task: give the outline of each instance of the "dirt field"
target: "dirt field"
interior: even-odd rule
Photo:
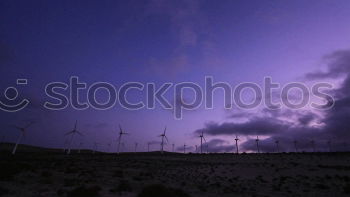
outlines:
[[[118,156],[114,154],[92,154],[87,152],[80,154],[74,153],[68,156],[58,152],[26,153],[20,153],[14,156],[3,152],[0,158],[0,196],[31,196],[35,197],[68,196],[131,196],[149,197],[204,196],[313,196],[350,196],[350,153],[335,153],[263,154],[211,154],[207,155],[191,154],[166,154],[154,153],[122,154]]]

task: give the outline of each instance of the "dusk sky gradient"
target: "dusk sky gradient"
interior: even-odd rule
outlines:
[[[92,148],[94,142],[101,143],[100,150],[107,150],[107,143],[112,143],[115,150],[119,123],[130,135],[124,138],[127,150],[132,151],[134,142],[139,142],[140,150],[147,150],[147,142],[160,142],[158,137],[166,126],[170,142],[181,148],[185,143],[193,147],[199,144],[198,134],[204,130],[211,151],[233,151],[235,133],[241,137],[242,150],[255,151],[253,140],[257,135],[261,135],[263,151],[272,151],[273,141],[277,138],[281,140],[282,149],[286,151],[293,149],[292,140],[298,139],[305,151],[310,148],[307,144],[310,139],[316,139],[319,149],[324,149],[325,140],[332,139],[335,147],[341,148],[344,139],[350,139],[350,126],[345,126],[350,117],[350,93],[346,93],[350,86],[350,33],[350,0],[266,1],[226,1],[181,1],[151,0],[147,1],[9,1],[0,1],[0,50],[1,92],[10,86],[14,86],[17,78],[27,78],[29,83],[26,87],[18,87],[21,97],[30,99],[32,103],[29,108],[16,113],[0,112],[1,122],[0,136],[6,136],[6,141],[14,142],[20,133],[9,125],[23,125],[32,120],[36,122],[30,130],[22,143],[50,147],[63,147],[65,133],[71,130],[78,119],[78,130],[86,135],[75,140],[75,147],[81,140],[86,148]],[[104,81],[111,83],[118,87],[126,82],[134,81],[144,83],[153,82],[157,85],[167,82],[175,83],[189,81],[203,85],[205,76],[213,76],[215,82],[224,81],[234,86],[242,82],[254,82],[261,85],[265,76],[270,76],[274,82],[283,84],[298,81],[310,84],[320,81],[335,83],[334,93],[336,100],[334,108],[324,112],[316,112],[310,109],[294,110],[284,109],[272,112],[262,108],[252,110],[224,109],[222,91],[216,91],[214,99],[214,109],[206,110],[202,107],[193,111],[185,111],[182,120],[175,120],[172,111],[163,109],[159,105],[153,110],[145,109],[130,111],[119,106],[103,111],[92,109],[77,111],[70,107],[61,111],[46,111],[42,106],[45,101],[50,100],[44,93],[45,85],[55,80],[68,83],[70,76],[78,76],[81,81],[91,84],[95,82]],[[145,94],[134,91],[129,95],[132,101],[146,100]],[[160,145],[153,145],[152,150],[158,150]],[[189,94],[186,99],[192,100],[193,95]],[[166,150],[171,151],[171,145],[167,145]],[[171,101],[171,93],[166,96]],[[101,94],[102,99],[107,95]]]

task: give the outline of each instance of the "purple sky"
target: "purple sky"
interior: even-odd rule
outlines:
[[[167,124],[170,143],[175,143],[177,147],[183,147],[183,143],[193,146],[199,143],[198,132],[204,131],[212,151],[232,151],[235,133],[240,134],[242,149],[249,151],[255,151],[250,138],[260,135],[266,151],[270,151],[276,137],[283,141],[283,150],[292,150],[292,139],[298,139],[306,151],[310,148],[307,144],[310,139],[318,140],[320,148],[324,148],[325,139],[333,139],[335,146],[340,147],[342,140],[350,138],[350,134],[346,134],[346,123],[350,116],[347,103],[348,95],[345,90],[350,69],[350,36],[350,4],[349,0],[271,1],[153,1],[0,1],[0,51],[1,91],[14,84],[17,78],[28,78],[29,86],[18,90],[23,97],[31,98],[32,104],[28,109],[17,113],[0,112],[1,122],[1,135],[6,136],[6,141],[14,142],[19,133],[8,125],[22,125],[31,120],[36,122],[22,143],[60,148],[64,142],[64,133],[71,130],[76,119],[78,122],[78,129],[86,135],[76,140],[75,145],[82,141],[86,148],[91,148],[95,140],[101,144],[101,150],[107,150],[107,143],[115,143],[117,136],[116,128],[119,123],[130,135],[124,139],[128,150],[133,150],[133,143],[138,142],[140,147],[146,150],[146,143],[160,140],[158,136]],[[79,76],[81,80],[89,84],[100,81],[106,81],[118,86],[126,82],[133,81],[144,83],[153,82],[159,85],[165,82],[176,82],[189,81],[203,84],[205,75],[213,76],[215,81],[225,81],[233,86],[246,81],[261,84],[265,76],[271,76],[274,82],[285,83],[295,81],[305,81],[309,83],[320,81],[330,81],[336,83],[337,87],[334,91],[337,101],[333,109],[325,112],[316,112],[306,109],[296,111],[284,109],[277,112],[267,111],[261,108],[253,111],[224,110],[222,92],[215,93],[213,110],[199,109],[184,113],[183,120],[175,120],[171,111],[162,109],[158,106],[155,110],[142,109],[135,111],[129,111],[117,106],[104,112],[92,109],[77,111],[69,107],[62,111],[49,111],[42,109],[43,102],[48,99],[44,94],[44,87],[48,82],[57,81],[67,82],[72,75]],[[131,94],[132,99],[139,99],[138,94]],[[153,146],[154,150],[159,148],[158,144]],[[171,146],[167,146],[166,150],[171,150]],[[322,69],[325,73],[319,74]]]

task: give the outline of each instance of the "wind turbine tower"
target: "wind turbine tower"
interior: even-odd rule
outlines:
[[[277,140],[275,141],[276,145],[276,153],[279,153],[279,141]]]
[[[67,154],[70,154],[71,150],[72,142],[73,144],[73,139],[76,133],[77,134],[81,136],[83,136],[83,134],[78,131],[77,128],[77,122],[76,120],[74,127],[75,128],[71,131],[66,133],[65,136],[66,136],[70,135],[71,137],[70,141],[68,141],[68,149]]]
[[[19,137],[18,138],[14,148],[12,152],[13,156],[15,154],[19,143],[20,143],[22,137],[25,136],[26,132],[27,129],[33,124],[35,123],[32,122],[23,127],[13,126],[16,128],[21,132]]]
[[[168,138],[166,136],[166,131],[167,127],[165,127],[163,134],[162,134],[157,137],[161,137],[161,152],[163,155],[164,147],[164,138],[168,143]]]
[[[297,141],[295,139],[293,142],[294,144],[295,152],[298,152],[297,143]]]
[[[257,153],[260,153],[259,143],[259,139],[257,135],[256,141],[255,139],[257,148]]]
[[[238,143],[239,139],[237,135],[236,136],[235,140],[236,148],[236,154],[239,154]]]
[[[204,136],[204,135],[203,131],[200,136],[199,135],[201,142],[200,140],[201,144],[201,148],[200,146],[201,155],[203,152],[203,143],[202,145],[203,140],[204,140],[206,144],[206,140]]]
[[[117,154],[121,153],[120,152],[120,147],[121,143],[122,135],[125,135],[129,133],[124,132],[119,124],[119,131],[120,129],[119,133],[118,144],[117,150]]]

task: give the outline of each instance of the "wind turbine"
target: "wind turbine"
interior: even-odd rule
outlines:
[[[236,148],[236,154],[239,154],[238,143],[239,139],[237,135],[236,136],[235,140]]]
[[[150,152],[150,142],[148,142],[147,146],[148,144],[148,152]]]
[[[18,138],[14,148],[12,152],[13,156],[15,154],[19,143],[20,143],[22,137],[25,136],[26,131],[33,123],[34,125],[34,122],[30,122],[30,123],[23,127],[13,126],[16,128],[21,132],[19,137]]]
[[[122,135],[127,134],[129,133],[123,132],[123,131],[120,125],[119,124],[119,129],[120,129],[119,133],[118,144],[118,148],[117,152],[119,155],[120,151],[120,148]]]
[[[161,137],[162,138],[161,143],[161,152],[163,155],[164,147],[164,137],[168,143],[168,140],[166,136],[166,131],[167,127],[165,127],[163,134],[162,134],[157,137]]]
[[[259,139],[257,135],[256,141],[255,139],[257,148],[257,153],[260,153],[259,144]]]
[[[294,144],[295,152],[298,152],[297,143],[297,141],[295,139],[293,142]]]
[[[279,153],[279,141],[277,140],[275,141],[276,145],[276,152]]]
[[[186,144],[184,144],[184,155],[186,152]]]
[[[83,134],[78,131],[77,128],[77,120],[75,123],[74,129],[71,131],[66,133],[65,136],[70,135],[71,135],[71,138],[69,142],[68,140],[68,149],[67,154],[70,154],[71,150],[71,145],[73,141],[73,138],[75,134],[80,134],[78,135],[83,136]]]
[[[172,147],[172,152],[176,151],[175,150],[175,144],[173,142]]]
[[[201,150],[201,154],[203,153],[203,149],[202,146],[203,148],[202,144],[203,140],[204,140],[206,144],[206,140],[204,136],[204,135],[203,131],[200,136],[199,136],[201,140],[201,148],[200,146]]]

